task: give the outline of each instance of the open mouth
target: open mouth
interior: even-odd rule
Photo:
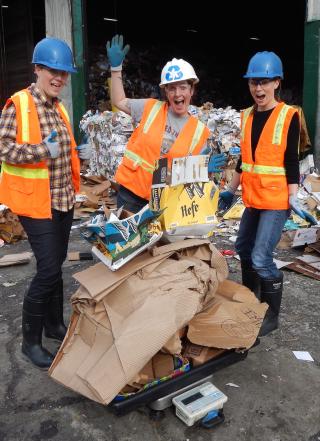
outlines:
[[[183,98],[179,98],[181,99],[176,99],[175,98],[174,103],[176,106],[180,106],[184,105],[185,101]]]
[[[61,85],[60,83],[52,82],[50,84],[52,88],[56,90],[60,90],[61,86]]]
[[[258,101],[263,101],[265,99],[266,95],[263,93],[259,94],[256,94],[255,96]]]

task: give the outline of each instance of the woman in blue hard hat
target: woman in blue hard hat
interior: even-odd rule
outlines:
[[[298,145],[299,141],[300,124],[297,110],[281,101],[280,96],[281,81],[283,77],[283,69],[281,60],[275,53],[266,51],[255,54],[249,62],[247,72],[243,77],[248,79],[249,89],[255,105],[241,112],[241,158],[238,163],[232,180],[227,190],[220,194],[219,209],[226,209],[231,206],[235,192],[241,181],[242,189],[242,198],[246,208],[242,217],[239,231],[235,246],[241,261],[243,284],[252,290],[261,301],[267,303],[269,307],[259,335],[265,335],[278,327],[278,318],[282,297],[283,275],[273,261],[273,252],[280,239],[283,228],[291,209],[312,223],[316,223],[315,219],[306,211],[301,208],[297,199],[299,176]]]
[[[37,78],[35,83],[11,96],[3,109],[0,121],[0,158],[2,165],[0,188],[0,201],[17,214],[26,232],[37,263],[37,270],[23,302],[22,323],[22,352],[39,368],[48,368],[53,360],[53,355],[42,346],[42,333],[44,328],[46,337],[62,341],[66,332],[63,316],[63,292],[62,265],[66,255],[75,199],[75,192],[79,190],[80,173],[79,158],[85,152],[77,151],[67,113],[58,96],[66,84],[70,73],[76,72],[71,49],[64,41],[54,38],[44,38],[34,48],[32,63]]]
[[[210,133],[208,128],[196,118],[189,113],[188,109],[195,89],[195,85],[199,80],[191,64],[182,59],[173,59],[166,64],[162,70],[160,86],[166,97],[166,102],[153,99],[128,99],[123,88],[122,75],[122,63],[129,49],[129,45],[123,46],[123,37],[116,35],[107,45],[107,53],[111,68],[111,93],[112,103],[119,109],[132,116],[135,122],[139,124],[128,142],[124,157],[116,172],[115,179],[120,185],[117,201],[118,207],[122,206],[132,212],[137,212],[149,202],[151,192],[152,174],[155,169],[155,165],[161,157],[168,161],[168,165],[170,169],[172,159],[178,157],[201,154],[206,145],[206,141]],[[226,161],[223,154],[211,156],[208,167],[209,172],[219,171]]]

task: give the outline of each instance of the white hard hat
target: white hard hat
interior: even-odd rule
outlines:
[[[198,84],[199,80],[191,64],[182,59],[173,58],[171,61],[167,62],[163,69],[162,68],[160,87],[164,88],[163,87],[168,84],[179,81],[192,80]]]

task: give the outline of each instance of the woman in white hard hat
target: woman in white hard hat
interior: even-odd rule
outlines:
[[[266,335],[278,327],[278,319],[282,296],[283,274],[276,266],[273,260],[273,253],[280,239],[282,230],[290,212],[290,208],[303,218],[312,223],[317,223],[312,215],[300,207],[297,197],[299,178],[298,148],[300,125],[297,110],[281,101],[279,95],[283,71],[282,62],[274,52],[265,51],[256,53],[249,61],[247,72],[243,77],[248,79],[249,89],[255,104],[241,113],[241,157],[228,189],[220,194],[219,207],[224,210],[231,206],[235,192],[241,181],[242,187],[242,198],[246,208],[241,220],[239,232],[235,246],[241,260],[242,278],[243,284],[252,290],[261,301],[268,304],[269,308],[260,330],[260,336]]]
[[[0,186],[0,201],[17,214],[26,232],[37,263],[37,270],[24,299],[22,317],[22,351],[32,363],[41,368],[48,369],[55,356],[42,346],[42,334],[44,329],[46,337],[62,341],[66,332],[63,316],[63,292],[62,265],[67,253],[68,240],[73,218],[75,192],[79,190],[80,172],[79,157],[84,159],[84,151],[77,152],[75,142],[67,113],[58,96],[66,84],[69,74],[76,72],[71,50],[65,41],[55,38],[45,38],[38,43],[34,49],[32,62],[37,79],[35,83],[13,95],[7,102],[3,109],[0,121],[0,159],[2,163],[2,170]]]
[[[165,91],[166,101],[160,101],[153,99],[128,99],[123,88],[122,75],[122,63],[129,49],[129,45],[123,46],[123,37],[116,35],[107,45],[107,53],[111,69],[111,101],[119,109],[132,116],[136,123],[140,123],[129,140],[124,156],[115,176],[116,181],[120,184],[117,202],[118,207],[122,206],[130,212],[137,212],[149,202],[151,192],[152,176],[158,158],[167,158],[169,168],[173,158],[186,156],[190,154],[200,154],[205,146],[210,132],[204,124],[188,113],[189,104],[194,93],[194,85],[199,82],[193,67],[187,62],[182,59],[175,58],[167,63],[162,70],[160,87]],[[212,172],[220,171],[225,162],[225,158],[222,154],[211,157],[207,171]]]

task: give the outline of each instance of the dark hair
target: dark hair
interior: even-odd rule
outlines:
[[[276,77],[276,78],[273,79],[275,80],[279,80],[279,85],[277,89],[275,89],[275,99],[280,102],[281,100],[281,81],[282,81],[280,77]]]

